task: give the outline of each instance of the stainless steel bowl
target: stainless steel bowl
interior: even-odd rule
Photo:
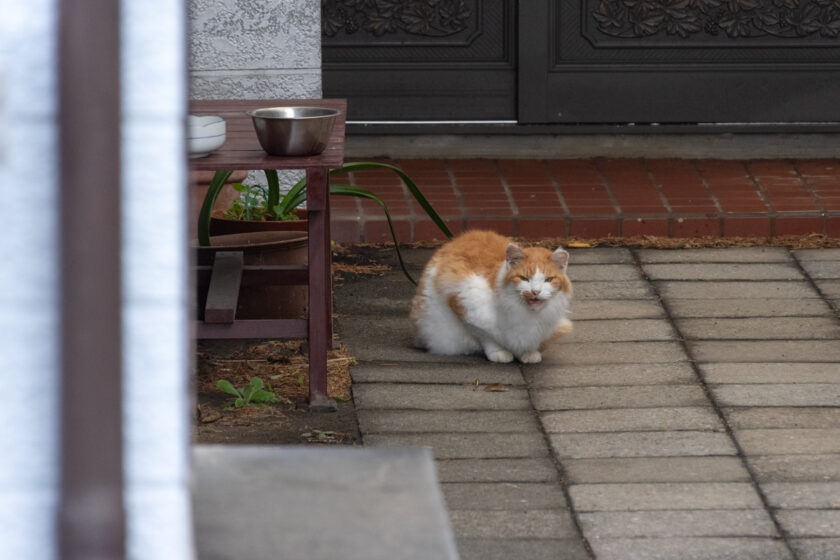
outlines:
[[[341,112],[337,110],[317,107],[273,107],[253,110],[248,112],[252,119],[260,145],[268,154],[282,156],[305,156],[319,154],[325,149],[329,140],[335,119]]]

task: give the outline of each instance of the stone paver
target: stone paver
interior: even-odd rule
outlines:
[[[674,538],[628,539],[605,539],[592,542],[592,547],[598,560],[625,560],[629,559],[666,560],[792,560],[793,556],[783,543],[771,538],[717,538],[713,537],[685,538]]]
[[[759,482],[804,482],[808,481],[821,482],[831,481],[836,482],[840,481],[840,454],[800,454],[796,455],[776,455],[748,457],[748,461]]]
[[[810,383],[812,384],[772,384],[768,385],[750,384],[745,385],[733,384],[713,386],[712,390],[719,403],[724,406],[736,406],[740,407],[753,406],[834,406],[840,403],[840,384]]]
[[[650,279],[655,280],[798,280],[802,278],[800,271],[792,264],[744,264],[730,263],[725,266],[711,266],[707,264],[680,263],[676,264],[646,264],[643,269]]]
[[[750,510],[712,510],[666,511],[600,512],[583,513],[579,516],[583,530],[592,539],[632,537],[683,537],[728,536],[751,537],[763,536],[772,537],[778,535],[774,524],[767,512],[762,509]]]
[[[445,500],[449,509],[474,510],[511,510],[521,511],[565,508],[567,503],[560,485],[549,483],[520,483],[505,482],[503,483],[442,483],[442,488]]]
[[[801,454],[813,454],[840,453],[840,429],[836,428],[826,429],[766,429],[736,430],[735,435],[745,452],[750,455]]]
[[[759,509],[763,507],[760,499],[754,488],[748,483],[730,482],[732,483],[682,483],[594,484],[574,485],[570,486],[570,496],[578,512],[607,511],[681,510],[738,509]]]
[[[780,340],[772,341],[690,341],[689,346],[694,357],[699,362],[804,362],[808,361],[819,362],[840,362],[840,344],[835,340],[804,340],[800,341]]]
[[[608,409],[622,407],[627,408],[701,406],[708,404],[702,388],[696,385],[642,385],[638,386],[575,387],[533,390],[533,405],[539,410],[590,409]]]
[[[545,348],[541,364],[491,364],[481,356],[438,357],[413,348],[407,314],[413,289],[396,270],[378,278],[346,278],[336,289],[337,326],[342,339],[361,364],[352,371],[360,427],[365,445],[432,447],[462,559],[490,560],[515,558],[593,560],[661,559],[758,560],[793,559],[792,549],[800,560],[840,559],[840,250],[790,252],[783,248],[754,248],[686,250],[572,249],[569,271],[575,290],[570,315],[576,330]],[[406,249],[406,261],[418,272],[432,253],[428,250]],[[507,392],[484,392],[480,387],[495,382],[507,386]]]
[[[568,343],[563,341],[548,347],[542,354],[544,363],[549,364],[579,365],[619,363],[654,363],[683,362],[686,358],[681,346],[675,342],[604,342],[595,344],[587,343]]]
[[[823,300],[815,298],[800,298],[796,299],[784,298],[772,299],[760,298],[728,298],[719,300],[699,299],[673,299],[668,301],[669,308],[674,317],[692,318],[717,317],[729,318],[756,317],[769,318],[773,320],[781,320],[780,318],[791,316],[833,316],[832,310]]]
[[[526,410],[530,408],[530,402],[526,389],[511,386],[506,392],[496,391],[489,392],[482,389],[475,390],[473,385],[371,384],[363,384],[354,389],[354,398],[359,408],[418,409],[427,410]]]
[[[693,457],[667,457],[563,459],[564,474],[571,483],[690,482],[742,482],[750,480],[750,476],[740,459],[734,456],[697,456]]]
[[[732,383],[737,384],[758,383],[762,384],[771,383],[840,383],[840,364],[834,363],[759,363],[755,364],[743,363],[728,364],[724,363],[698,364],[706,382],[712,384]]]
[[[550,439],[553,450],[559,458],[614,457],[640,457],[726,455],[734,455],[736,450],[727,434],[697,431],[665,431],[661,432],[586,433],[582,434],[551,434]]]
[[[482,384],[495,383],[501,383],[507,385],[524,385],[524,380],[518,366],[514,364],[467,363],[458,365],[427,363],[422,364],[412,363],[365,363],[351,369],[351,373],[354,383],[432,383],[455,384],[473,384],[477,378]]]
[[[783,319],[751,318],[703,318],[678,320],[677,325],[680,330],[687,338],[700,339],[757,340],[824,339],[837,340],[840,336],[840,324],[836,319],[828,317],[788,317]]]
[[[760,282],[740,281],[663,281],[657,283],[661,293],[665,298],[686,299],[728,299],[759,298],[816,298],[819,294],[805,281],[764,281]]]
[[[577,366],[559,366],[548,364],[536,364],[525,369],[525,376],[532,388],[546,388],[584,386],[636,385],[685,384],[695,383],[697,378],[689,363],[672,363],[670,364],[616,364]]]
[[[683,407],[681,408],[641,408],[561,411],[544,413],[541,418],[546,431],[550,433],[559,432],[611,432],[668,430],[724,431],[723,423],[711,407],[706,408],[696,407]]]

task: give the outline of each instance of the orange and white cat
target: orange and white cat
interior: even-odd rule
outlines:
[[[556,334],[571,331],[571,322],[566,318],[572,291],[571,283],[566,275],[569,255],[562,247],[553,251],[543,248],[521,248],[506,237],[487,231],[470,231],[455,238],[438,250],[426,266],[413,301],[411,317],[414,324],[416,345],[433,353],[446,355],[469,354],[483,352],[490,361],[504,363],[517,359],[524,364],[541,362],[541,346]]]

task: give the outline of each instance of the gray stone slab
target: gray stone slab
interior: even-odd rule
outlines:
[[[784,530],[792,537],[840,537],[840,510],[784,510],[776,513],[776,517]]]
[[[642,280],[641,274],[638,268],[635,264],[609,264],[601,263],[599,264],[578,264],[570,265],[568,269],[568,275],[572,282],[587,281],[605,281],[614,282],[629,281],[633,280],[638,281]]]
[[[748,248],[729,248],[725,249],[703,248],[679,250],[667,250],[645,249],[637,252],[642,263],[757,263],[788,262],[792,260],[787,250],[782,248],[760,247],[752,247]]]
[[[695,359],[700,362],[840,362],[840,344],[836,341],[813,340],[803,341],[693,341],[689,342],[690,351]]]
[[[569,513],[564,510],[504,511],[450,510],[450,519],[457,538],[485,538],[500,539],[509,538],[552,539],[577,537],[577,533]]]
[[[637,300],[606,300],[588,299],[580,300],[572,298],[569,316],[573,321],[595,319],[623,319],[656,318],[665,317],[664,310],[655,299]]]
[[[364,445],[369,446],[398,447],[410,447],[415,446],[432,447],[436,459],[481,458],[534,458],[547,457],[549,453],[542,435],[538,433],[530,434],[484,434],[465,433],[461,434],[374,434],[363,437]]]
[[[505,482],[501,483],[445,483],[441,486],[448,510],[500,510],[519,511],[566,508],[567,504],[562,488],[559,484],[535,483],[520,483]]]
[[[825,455],[786,455],[754,456],[746,457],[759,482],[823,482],[827,481],[840,482],[840,454],[829,454]]]
[[[828,508],[835,509],[840,508],[840,482],[830,482],[769,482],[761,485],[762,490],[765,494],[771,507],[783,509],[824,509]]]
[[[722,455],[734,455],[737,451],[727,434],[695,431],[672,431],[668,432],[581,433],[569,434],[552,434],[549,438],[555,455],[560,458],[640,457],[687,456]]]
[[[379,382],[406,383],[473,384],[477,378],[481,384],[500,383],[507,385],[525,385],[519,367],[515,364],[496,364],[485,360],[481,362],[461,364],[439,363],[363,363],[356,367],[351,368],[350,372],[354,383],[374,383]]]
[[[715,398],[721,405],[737,407],[756,406],[768,407],[777,406],[840,406],[840,384],[810,383],[812,384],[728,384],[712,386],[711,389]]]
[[[840,259],[836,260],[814,261],[805,261],[801,263],[803,268],[810,277],[817,279],[840,279]]]
[[[572,485],[569,489],[571,499],[577,512],[608,511],[679,510],[758,509],[763,508],[760,498],[750,483],[731,482],[723,483],[712,483],[649,483],[627,484],[594,484]]]
[[[631,458],[569,459],[563,459],[564,475],[570,483],[670,482],[738,482],[750,480],[750,475],[739,458],[722,456],[698,456],[696,457],[655,457]]]
[[[596,342],[649,341],[676,340],[676,334],[668,321],[661,319],[637,319],[630,321],[623,319],[616,320],[597,320],[575,321],[573,332],[563,337],[561,344],[569,343]]]
[[[732,364],[722,363],[715,364],[698,364],[706,382],[711,384],[786,383],[840,383],[840,364],[834,363],[736,363]]]
[[[346,281],[337,292],[335,300],[335,308],[338,315],[359,315],[363,316],[378,315],[383,313],[400,315],[407,318],[411,307],[411,301],[416,289],[404,276],[391,274],[383,276],[367,276],[360,280]]]
[[[710,406],[704,407],[655,408],[637,408],[563,411],[547,412],[539,415],[547,433],[578,432],[609,432],[690,430],[699,431],[724,431],[724,424]]]
[[[840,428],[828,428],[826,429],[767,429],[735,430],[735,436],[746,454],[752,455],[815,454],[840,453]]]
[[[288,558],[333,559],[340,550],[342,559],[434,558],[452,560],[457,558],[454,540],[436,478],[431,454],[421,449],[367,449],[342,446],[333,447],[207,446],[193,447],[195,481],[193,506],[198,557],[210,560],[236,558],[242,560],[276,558],[279,550]],[[283,507],[266,507],[278,503]]]
[[[840,280],[817,280],[816,283],[823,295],[833,300],[840,297]]]
[[[794,407],[770,407],[766,408],[724,409],[729,424],[735,429],[766,428],[840,428],[840,408],[834,407],[828,408],[824,407],[816,408]]]
[[[831,560],[836,558],[840,558],[840,538],[811,538],[807,539],[791,539],[790,542],[793,549],[797,555],[798,560]]]
[[[577,365],[624,363],[669,363],[685,361],[686,357],[680,344],[675,342],[606,342],[598,344],[580,343],[561,343],[550,345],[543,353],[543,362],[548,364]]]
[[[591,543],[598,560],[625,560],[629,559],[664,560],[792,560],[792,556],[783,543],[771,538],[759,538],[683,537],[673,538],[630,539],[605,539]]]
[[[699,299],[669,299],[668,304],[672,314],[677,317],[767,317],[776,320],[781,317],[792,316],[831,316],[832,312],[828,305],[820,299],[814,298],[782,299],[750,298],[732,299],[728,298],[719,300]]]
[[[457,540],[457,544],[461,560],[511,560],[515,559],[530,560],[588,560],[590,557],[583,546],[582,542],[579,538],[557,539],[472,539],[462,538]]]
[[[705,263],[701,264],[689,263],[680,263],[676,264],[644,264],[644,272],[653,280],[802,280],[802,274],[793,263],[765,264],[756,264],[752,263],[744,264],[735,263],[715,264]]]
[[[608,538],[637,537],[649,538],[656,537],[701,537],[706,536],[773,537],[778,535],[774,524],[766,511],[758,509],[752,510],[705,510],[671,511],[597,512],[578,514],[582,530],[590,541]]]
[[[620,264],[633,263],[634,259],[631,252],[625,248],[612,248],[601,247],[589,249],[567,248],[567,250],[570,254],[570,266],[577,264]]]
[[[522,388],[512,387],[506,392],[489,392],[481,389],[475,390],[473,385],[407,384],[376,384],[372,383],[354,386],[354,401],[359,409],[371,408],[378,409],[460,410],[526,410],[530,408],[530,402],[527,391]]]
[[[370,410],[360,409],[358,413],[359,426],[363,434],[403,432],[491,432],[495,433],[514,432],[539,432],[539,424],[531,410],[516,411],[506,410],[480,411],[476,410],[462,411],[436,410],[432,411],[410,410]]]
[[[801,298],[814,298],[818,296],[809,283],[801,281],[662,281],[656,283],[662,296],[668,299],[733,299],[756,298],[780,299]]]
[[[637,281],[608,282],[606,281],[584,281],[573,283],[573,297],[575,301],[592,299],[601,300],[654,299],[654,293],[649,283],[641,280]]]
[[[402,362],[469,363],[477,364],[487,361],[483,357],[473,356],[442,356],[428,353],[413,346],[412,328],[408,317],[375,317],[355,315],[341,315],[336,321],[337,331],[340,337],[354,357],[361,361]]]
[[[532,388],[572,387],[577,386],[640,385],[685,384],[697,383],[697,377],[689,364],[683,362],[666,364],[613,364],[582,366],[559,366],[547,364],[532,365],[525,368],[525,376]]]
[[[571,387],[559,389],[539,389],[533,391],[533,406],[539,410],[598,409],[631,408],[704,406],[708,404],[708,400],[700,385],[645,385],[641,386],[587,387]]]
[[[840,249],[836,248],[822,248],[820,249],[800,249],[793,251],[793,254],[797,260],[804,262],[813,261],[821,261],[825,260],[834,261],[840,260]]]
[[[559,478],[556,466],[550,458],[525,458],[509,459],[505,458],[491,459],[450,459],[437,461],[438,475],[442,482],[554,482]]]
[[[780,319],[756,318],[707,318],[677,319],[677,326],[685,337],[691,339],[723,339],[738,340],[777,339],[781,340],[802,339],[840,339],[840,322],[830,317],[787,317]]]

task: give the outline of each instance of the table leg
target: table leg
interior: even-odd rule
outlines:
[[[327,169],[308,169],[307,174],[307,204],[309,224],[308,252],[309,256],[309,371],[310,375],[309,390],[310,409],[318,411],[333,411],[337,409],[335,401],[329,398],[327,391],[327,351],[331,344],[331,320],[329,211],[328,174]]]

